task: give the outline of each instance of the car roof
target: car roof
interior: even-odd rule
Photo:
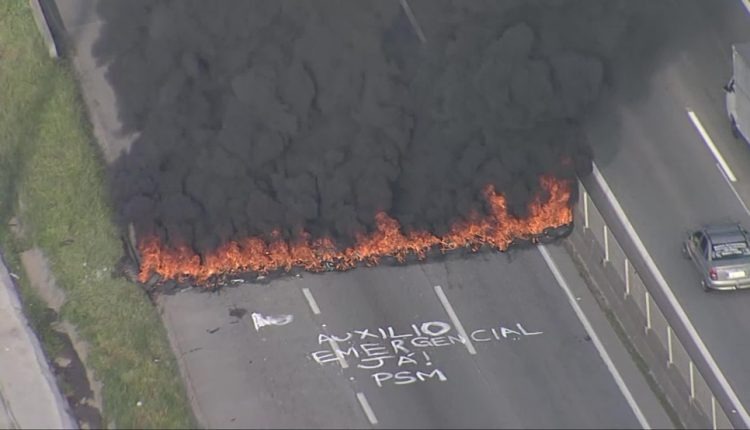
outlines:
[[[723,243],[743,241],[747,241],[742,228],[740,225],[735,223],[736,224],[723,224],[709,225],[704,227],[704,231],[708,236],[712,243]]]

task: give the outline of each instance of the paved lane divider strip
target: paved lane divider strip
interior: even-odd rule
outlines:
[[[728,179],[732,182],[736,182],[737,180],[733,172],[706,131],[696,114],[691,109],[687,109],[688,116],[701,136],[716,160],[717,160]]]
[[[302,291],[305,297],[306,298],[311,309],[315,315],[319,315],[321,313],[319,308],[309,288],[302,288]]]
[[[594,329],[575,298],[566,281],[560,272],[557,266],[544,245],[539,245],[538,248],[551,272],[559,285],[564,291],[573,309],[584,328],[592,340],[601,357],[635,415],[643,429],[650,429],[651,427],[623,379],[600,340]]]
[[[601,188],[612,209],[632,241],[668,302],[687,332],[689,336],[705,361],[737,413],[746,427],[750,429],[750,416],[711,354],[663,276],[648,252],[612,191],[595,163],[592,163],[592,176]]]
[[[477,353],[471,341],[471,339],[468,335],[457,316],[452,306],[448,300],[441,286],[438,285],[433,287],[437,295],[457,331],[462,338],[466,339],[466,347],[469,353],[473,355]]]
[[[370,423],[374,425],[378,424],[378,421],[370,405],[365,396],[361,391],[356,393],[357,398],[367,417]]]

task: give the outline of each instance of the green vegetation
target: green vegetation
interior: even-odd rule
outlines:
[[[27,246],[12,238],[8,222],[13,213],[21,219],[28,235],[27,241],[41,248],[50,261],[52,271],[68,299],[60,315],[74,324],[90,348],[87,364],[103,384],[104,423],[113,422],[120,428],[179,428],[195,426],[175,360],[157,312],[145,294],[132,283],[109,276],[123,251],[111,215],[102,165],[70,67],[49,59],[36,28],[27,2],[22,0],[0,1],[0,152],[0,242],[13,269],[19,270],[18,252]],[[44,307],[27,285],[22,287],[26,309],[48,351],[56,349],[45,333],[49,324]]]

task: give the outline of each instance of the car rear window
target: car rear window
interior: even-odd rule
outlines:
[[[712,248],[712,260],[725,260],[750,256],[750,249],[746,242],[732,242],[730,243],[714,244]]]

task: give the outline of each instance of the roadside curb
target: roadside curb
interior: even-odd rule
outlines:
[[[77,423],[70,413],[70,409],[57,384],[56,379],[47,361],[39,342],[23,312],[21,302],[7,268],[0,255],[0,349],[0,365],[5,371],[0,373],[0,388],[4,405],[0,412],[4,412],[5,417],[0,418],[0,422],[7,418],[11,428],[54,428],[77,429]]]
[[[52,33],[50,24],[45,14],[40,0],[29,0],[29,4],[31,9],[34,20],[45,44],[47,48],[49,56],[54,59],[59,59],[59,50]]]

